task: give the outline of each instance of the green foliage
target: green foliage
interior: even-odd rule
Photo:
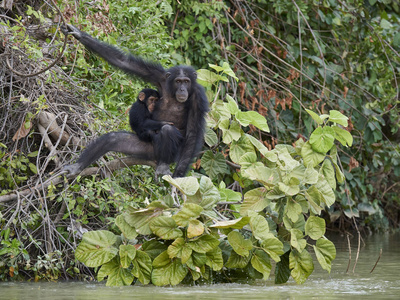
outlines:
[[[331,111],[329,115],[319,115],[308,111],[320,126],[314,130],[308,142],[300,139],[293,145],[278,145],[270,152],[260,141],[245,133],[242,127],[251,124],[260,129],[269,130],[265,120],[255,111],[246,119],[233,98],[227,95],[227,102],[218,99],[215,94],[209,121],[216,131],[220,130],[223,135],[217,135],[217,144],[230,146],[230,159],[241,166],[238,174],[247,190],[240,205],[230,207],[235,212],[227,218],[217,213],[216,207],[222,198],[238,198],[222,184],[217,188],[209,177],[202,176],[179,178],[164,175],[163,179],[179,191],[181,196],[169,197],[155,201],[140,209],[130,207],[116,219],[116,224],[122,234],[116,235],[109,231],[97,231],[86,233],[75,254],[77,259],[91,267],[99,267],[98,280],[107,279],[107,286],[128,285],[137,280],[144,284],[171,285],[202,279],[213,282],[213,275],[224,269],[253,269],[247,275],[268,280],[273,262],[277,263],[277,283],[287,282],[289,273],[297,283],[303,283],[314,270],[313,260],[309,251],[313,249],[318,261],[325,270],[330,271],[332,261],[336,255],[335,246],[325,237],[326,223],[319,215],[335,203],[334,189],[338,181],[342,183],[344,177],[338,166],[337,149],[334,143],[335,139],[350,147],[353,137],[342,139],[343,134],[337,135],[334,128],[341,129],[348,118],[336,111]],[[203,168],[215,178],[229,172],[223,167],[223,155],[215,164],[216,148],[205,153],[201,161]],[[210,93],[225,74],[231,74],[225,63],[222,67],[212,67],[223,74],[201,71],[202,79]],[[317,242],[311,247],[307,242],[308,237]],[[148,240],[151,235],[154,239],[141,245],[140,240]],[[279,223],[281,228],[277,231]]]

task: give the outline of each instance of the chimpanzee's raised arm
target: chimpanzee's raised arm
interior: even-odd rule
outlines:
[[[158,63],[146,61],[139,57],[134,56],[130,54],[126,54],[117,48],[108,44],[99,41],[88,34],[79,30],[79,29],[69,23],[68,25],[61,28],[64,34],[71,34],[78,40],[88,49],[101,57],[115,67],[120,69],[129,74],[137,76],[148,82],[152,83],[161,89],[163,83],[166,79],[166,70]]]

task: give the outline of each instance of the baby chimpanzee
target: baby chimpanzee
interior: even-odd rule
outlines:
[[[153,120],[152,116],[156,103],[160,99],[159,94],[156,90],[147,88],[142,90],[138,95],[137,100],[132,106],[130,110],[129,117],[130,125],[133,131],[135,131],[140,140],[147,142],[152,142],[155,134],[165,125],[172,123],[166,122]]]

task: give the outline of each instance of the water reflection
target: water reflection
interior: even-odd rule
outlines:
[[[331,275],[321,269],[315,259],[315,271],[303,285],[298,285],[293,281],[283,285],[275,285],[272,278],[266,282],[261,281],[251,285],[247,284],[225,284],[198,286],[191,287],[187,286],[169,287],[139,286],[133,286],[118,288],[109,288],[101,283],[83,283],[79,282],[51,283],[44,282],[36,283],[0,283],[0,299],[40,299],[44,300],[53,299],[69,300],[74,299],[84,300],[123,299],[161,299],[165,300],[174,299],[251,299],[342,299],[346,298],[359,299],[369,298],[374,299],[400,299],[400,272],[399,268],[400,254],[400,234],[394,235],[377,235],[363,239],[366,243],[361,249],[357,265],[353,275],[352,271],[357,251],[357,239],[352,239],[352,258],[349,273],[345,274],[348,265],[349,257],[347,241],[345,237],[340,237],[333,238],[338,251],[337,258],[333,263]],[[379,256],[381,247],[383,252],[379,262],[372,274],[370,272]]]

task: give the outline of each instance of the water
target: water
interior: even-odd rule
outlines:
[[[64,282],[56,283],[45,282],[33,283],[0,283],[0,300],[35,299],[85,300],[126,299],[189,299],[193,300],[204,299],[324,299],[400,299],[400,234],[394,235],[377,235],[363,239],[365,243],[361,249],[358,262],[354,273],[352,272],[357,250],[357,239],[352,239],[352,259],[348,274],[346,272],[349,260],[348,246],[346,237],[337,237],[332,239],[337,247],[337,257],[333,263],[331,275],[321,269],[316,261],[314,272],[303,285],[298,285],[292,280],[282,285],[275,285],[272,278],[266,282],[260,281],[253,284],[223,284],[195,286],[160,287],[139,285],[117,288],[110,288],[101,283]],[[379,256],[380,249],[382,249],[382,255],[374,271],[370,273]]]

